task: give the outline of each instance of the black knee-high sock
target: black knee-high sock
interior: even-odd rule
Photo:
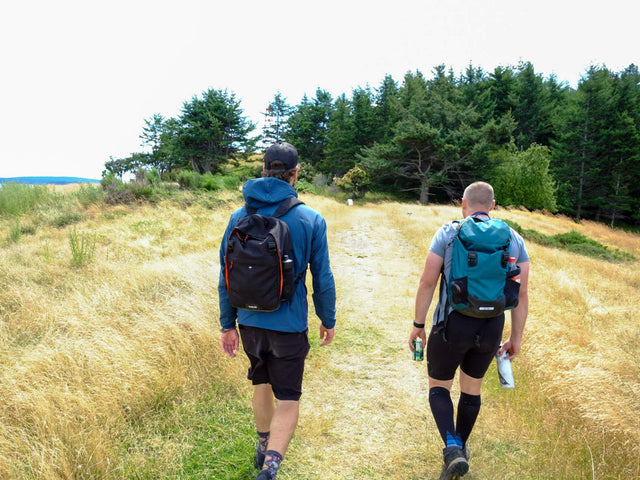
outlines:
[[[464,445],[470,435],[480,410],[481,404],[481,395],[472,395],[464,393],[461,393],[458,405],[456,425],[456,432],[460,437]]]
[[[442,387],[434,387],[429,390],[429,401],[432,413],[440,434],[446,446],[453,446],[457,445],[455,437],[455,433],[453,405],[449,391]]]

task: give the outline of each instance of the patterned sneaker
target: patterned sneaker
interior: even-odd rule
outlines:
[[[262,470],[257,477],[256,480],[275,480],[275,479],[268,470],[264,469],[266,470]]]
[[[439,479],[442,480],[458,480],[469,471],[469,466],[462,449],[456,446],[457,447],[447,447],[443,449],[444,467]]]
[[[260,451],[259,449],[256,449],[256,451],[254,459],[254,467],[259,470],[261,470],[263,466],[265,459],[265,453]]]

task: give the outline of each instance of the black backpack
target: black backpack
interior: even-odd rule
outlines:
[[[292,243],[288,225],[279,218],[296,206],[304,203],[296,197],[287,197],[272,216],[257,215],[257,210],[246,205],[245,208],[249,215],[241,219],[233,229],[229,237],[225,254],[225,280],[230,304],[234,307],[248,310],[269,312],[277,310],[282,302],[291,300],[298,282],[304,274],[304,270],[298,278],[294,280],[294,260],[292,254]]]

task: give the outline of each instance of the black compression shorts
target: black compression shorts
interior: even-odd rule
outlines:
[[[431,378],[444,381],[454,379],[456,370],[459,366],[464,373],[474,378],[483,378],[492,360],[500,345],[505,318],[504,313],[496,317],[485,319],[469,317],[454,311],[449,314],[446,330],[446,343],[443,337],[441,329],[433,326],[427,342],[427,359],[428,373]]]
[[[275,397],[279,400],[299,400],[302,392],[302,383],[305,359],[310,348],[307,331],[296,333],[281,332],[253,327],[239,325],[239,329],[242,340],[243,348],[250,361],[250,367],[248,371],[248,378],[254,385],[270,383]]]

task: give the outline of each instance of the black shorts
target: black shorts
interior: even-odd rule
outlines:
[[[492,360],[500,345],[505,319],[504,313],[496,317],[485,319],[469,317],[454,311],[450,313],[446,328],[446,343],[443,337],[441,328],[433,327],[427,342],[427,359],[428,373],[431,378],[444,381],[454,379],[456,370],[459,366],[464,373],[474,378],[483,378]]]
[[[307,331],[296,333],[281,332],[253,327],[239,325],[239,330],[244,350],[250,361],[250,367],[248,371],[248,379],[252,381],[252,385],[271,384],[276,399],[283,400],[299,400],[302,392],[302,383],[305,359],[310,348]]]

